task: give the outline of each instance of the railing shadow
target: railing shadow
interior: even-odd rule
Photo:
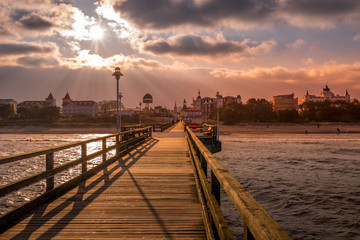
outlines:
[[[103,175],[95,180],[91,181],[94,177],[80,183],[77,192],[70,198],[66,200],[45,214],[44,214],[47,208],[50,204],[44,204],[39,207],[32,213],[33,215],[23,230],[12,238],[13,240],[28,239],[38,229],[44,225],[68,207],[73,204],[72,210],[62,217],[38,237],[38,239],[50,239],[56,236],[65,227],[87,206],[109,187],[126,172],[148,151],[159,141],[155,139],[152,139],[141,145],[126,155],[124,157],[117,165],[112,164],[103,169]],[[94,188],[104,181],[104,185],[100,187],[86,198],[84,199],[85,194]],[[110,178],[109,176],[119,168],[123,168],[118,173]],[[112,167],[111,170],[107,168]],[[88,187],[85,185],[89,183]]]
[[[136,180],[132,173],[128,169],[128,174],[129,174],[136,187],[143,198],[147,205],[150,209],[152,213],[156,219],[157,222],[164,231],[165,235],[167,239],[174,239],[170,232],[168,230],[164,222],[159,215],[154,206],[153,206],[143,190]]]

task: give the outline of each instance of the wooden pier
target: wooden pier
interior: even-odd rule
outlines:
[[[122,142],[117,134],[115,146],[107,146],[106,139],[100,139],[103,143],[103,149],[95,154],[104,156],[103,163],[96,172],[83,167],[83,173],[87,179],[82,179],[68,190],[51,194],[57,187],[46,187],[49,194],[45,200],[36,200],[30,207],[23,206],[2,217],[0,223],[3,228],[0,235],[0,239],[232,239],[231,233],[220,210],[220,187],[225,184],[225,192],[232,187],[238,188],[238,183],[229,182],[228,173],[224,169],[217,170],[212,168],[221,166],[216,164],[200,141],[186,128],[186,138],[183,125],[179,123],[166,133],[158,133],[152,138],[148,136],[149,129],[132,130],[121,134]],[[287,235],[256,201],[251,199],[242,187],[239,193],[234,189],[230,190],[232,196],[237,202],[239,197],[243,197],[240,208],[234,203],[244,220],[245,226],[244,238],[249,239],[256,237],[260,239],[290,239]],[[21,183],[27,180],[22,181],[0,188],[0,196],[27,184]],[[0,158],[0,164],[24,158],[24,156],[16,156],[11,158]],[[201,172],[208,167],[204,162],[209,160],[210,172],[210,183],[206,183],[207,173]],[[106,159],[106,152],[116,148],[118,156]],[[83,165],[90,157],[86,155],[86,150],[83,150],[82,158],[76,161]],[[47,170],[47,183],[53,174],[54,169]],[[48,150],[41,153],[47,156],[52,153]],[[133,148],[128,147],[130,142],[135,143]],[[225,176],[218,175],[225,171]]]

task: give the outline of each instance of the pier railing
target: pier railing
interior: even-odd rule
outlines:
[[[201,189],[201,201],[205,202],[207,208],[202,209],[207,216],[205,220],[209,222],[211,228],[207,229],[214,235],[216,239],[233,239],[232,235],[220,207],[220,188],[222,187],[244,221],[244,239],[264,239],[273,240],[277,239],[285,240],[290,238],[287,234],[281,227],[245,189],[213,155],[186,125],[185,129],[191,157],[193,161],[197,174],[197,180]],[[208,179],[208,166],[210,169],[210,175]]]
[[[126,125],[121,127],[121,131],[123,132],[136,129],[142,128],[145,127],[141,124],[134,124],[132,125]]]
[[[0,187],[0,197],[18,190],[22,188],[46,179],[46,191],[41,195],[7,213],[0,218],[0,229],[4,229],[9,223],[11,223],[26,212],[71,188],[79,182],[88,178],[96,173],[108,165],[116,161],[119,157],[124,155],[151,137],[151,127],[147,127],[119,133],[84,141],[64,145],[11,156],[3,157],[0,158],[0,165],[40,156],[44,156],[44,163],[46,166],[46,170],[26,178],[18,180]],[[64,150],[81,146],[81,156],[77,159],[55,167],[54,164],[55,153]],[[74,167],[81,164],[81,174],[55,187],[54,175]],[[101,141],[102,149],[87,155],[87,144]],[[98,157],[102,157],[101,163],[89,169],[88,166],[88,161]],[[108,158],[107,153],[113,150],[117,151],[113,157]],[[115,139],[115,143],[111,146],[107,145],[108,139]]]
[[[153,129],[153,132],[156,132],[157,130],[162,132],[167,129],[174,125],[174,123],[172,122],[168,122],[170,123],[160,124],[154,124],[152,125]]]

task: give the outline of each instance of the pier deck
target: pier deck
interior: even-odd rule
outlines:
[[[197,193],[193,170],[182,125],[178,124],[169,132],[156,134],[153,139],[140,146],[78,186],[50,203],[41,206],[26,216],[17,224],[0,235],[0,239],[92,239],[186,239],[206,239],[206,233],[200,204]]]

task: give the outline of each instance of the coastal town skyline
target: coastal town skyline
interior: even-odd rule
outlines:
[[[203,96],[214,97],[217,91],[224,96],[236,96],[240,93],[243,103],[250,98],[263,98],[269,100],[276,95],[293,93],[300,98],[308,93],[318,95],[326,83],[336,94],[343,94],[347,89],[352,98],[360,99],[360,61],[358,57],[360,50],[360,3],[354,0],[312,1],[283,0],[279,1],[226,1],[208,0],[149,2],[140,0],[126,1],[107,0],[99,1],[68,1],[22,0],[0,2],[0,99],[11,98],[19,101],[42,99],[50,92],[58,98],[63,97],[68,90],[75,99],[100,101],[115,99],[116,81],[111,75],[115,67],[120,67],[124,76],[119,80],[125,106],[135,107],[146,92],[154,95],[154,104],[171,108],[176,100],[179,106],[184,99],[191,100],[200,88]]]

